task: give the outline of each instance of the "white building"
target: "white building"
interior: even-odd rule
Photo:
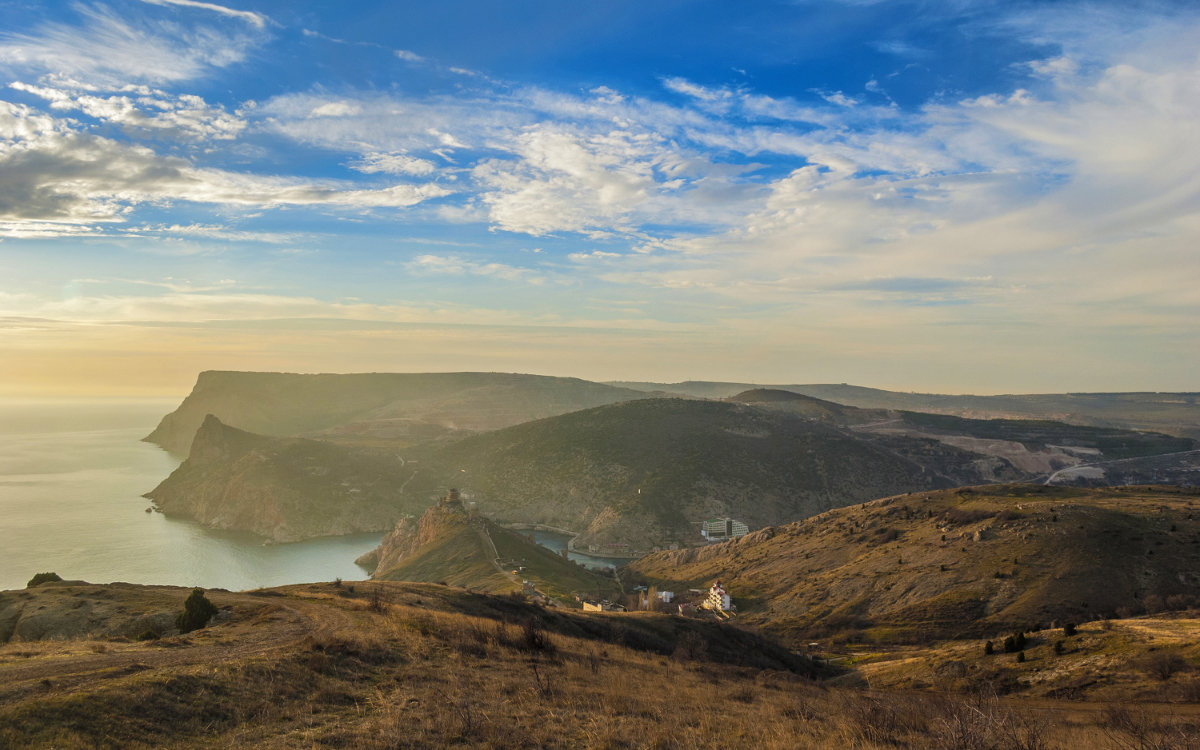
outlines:
[[[749,531],[748,525],[731,517],[707,519],[702,525],[701,536],[711,541],[721,541],[746,535]]]
[[[704,604],[706,608],[722,612],[729,612],[732,608],[731,597],[722,586],[718,579],[713,585],[709,591]]]

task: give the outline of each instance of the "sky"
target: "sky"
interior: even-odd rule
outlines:
[[[1200,6],[1194,2],[922,0],[757,0],[344,2],[155,0],[0,1],[0,355],[0,397],[184,396],[202,369],[320,372],[513,371],[609,380],[839,383],[949,394],[1200,389]]]

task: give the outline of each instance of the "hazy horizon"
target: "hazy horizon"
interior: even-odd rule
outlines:
[[[835,0],[617,2],[585,6],[541,0],[503,8],[473,0],[421,5],[134,0],[28,3],[0,0],[0,175],[0,397],[184,396],[201,370],[336,372],[526,371],[607,380],[844,383],[901,391],[978,394],[1197,390],[1200,367],[1200,148],[1200,8],[1191,2]]]
[[[1116,391],[1065,389],[1056,391],[1024,391],[1002,390],[989,391],[949,390],[940,391],[909,388],[892,388],[863,383],[843,382],[767,382],[743,380],[724,380],[701,377],[675,381],[651,380],[627,377],[594,380],[573,375],[532,372],[521,372],[517,374],[551,377],[574,378],[600,383],[649,383],[663,385],[678,385],[689,382],[731,383],[757,387],[792,386],[845,385],[901,393],[956,396],[1017,396],[1061,394],[1135,393],[1200,393],[1200,390],[1182,390],[1176,391],[1158,388],[1142,388],[1126,391]],[[41,393],[26,395],[0,392],[0,407],[26,406],[34,412],[41,405],[58,405],[74,403],[85,405],[95,404],[112,405],[123,403],[139,406],[154,404],[162,408],[162,416],[173,411],[192,390],[195,383],[194,379],[186,388],[173,391],[152,392],[147,395],[133,395],[126,393],[81,393],[59,394]],[[480,370],[460,370],[456,371],[434,371],[390,372],[385,374],[440,374],[454,372],[485,372]],[[291,370],[286,372],[297,374],[362,374],[364,373]]]

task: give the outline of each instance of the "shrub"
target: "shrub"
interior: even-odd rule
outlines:
[[[1166,598],[1165,602],[1168,609],[1174,611],[1178,611],[1188,609],[1192,604],[1193,598],[1184,594],[1175,594]]]
[[[205,597],[203,589],[195,588],[184,603],[184,610],[176,619],[176,626],[181,633],[187,633],[204,627],[217,612],[217,608]]]
[[[1018,632],[1013,635],[1006,637],[1003,642],[1003,648],[1006,653],[1014,653],[1023,651],[1026,644],[1026,639],[1024,633]]]
[[[1073,623],[1069,622],[1063,625],[1063,630],[1064,636],[1069,637],[1075,636],[1077,633],[1077,626]]]
[[[46,582],[59,581],[63,580],[56,572],[42,572],[34,575],[27,584],[27,588],[35,587]]]
[[[1167,680],[1174,674],[1186,668],[1187,664],[1180,654],[1168,651],[1160,651],[1149,654],[1142,659],[1140,665],[1143,670],[1163,681]]]
[[[985,643],[984,650],[985,655],[993,655],[995,652],[995,648],[993,643],[990,639]]]
[[[1019,651],[1016,658],[1017,662],[1022,663],[1026,661],[1026,656],[1024,651]]]
[[[706,639],[698,633],[689,630],[683,633],[679,638],[673,653],[675,659],[683,661],[702,660],[706,654],[708,646]]]

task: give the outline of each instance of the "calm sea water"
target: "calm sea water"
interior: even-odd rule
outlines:
[[[382,534],[364,534],[266,546],[254,535],[212,531],[193,523],[144,512],[150,502],[142,497],[178,466],[178,461],[157,447],[140,441],[177,402],[156,401],[90,402],[0,402],[0,590],[22,588],[36,572],[53,571],[67,579],[184,585],[235,590],[312,581],[365,579],[366,573],[352,561],[379,543]]]
[[[589,555],[572,551],[568,553],[568,559],[592,569],[605,570],[614,567],[620,567],[629,563],[629,559],[619,558],[608,558],[599,556]],[[532,535],[537,543],[555,552],[560,552],[565,549],[570,536],[548,531],[532,531]]]

